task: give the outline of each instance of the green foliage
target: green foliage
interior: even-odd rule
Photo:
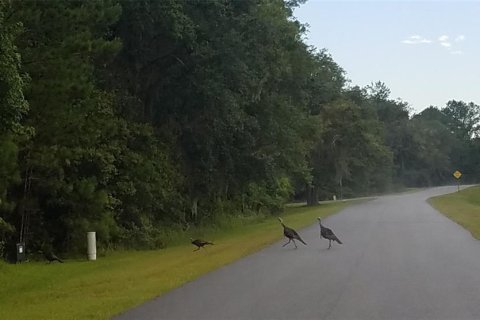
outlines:
[[[125,3],[127,9],[119,22],[119,34],[125,45],[117,60],[119,72],[130,74],[136,82],[116,83],[123,91],[132,92],[133,96],[127,99],[140,101],[137,111],[129,109],[128,114],[151,123],[158,129],[163,141],[176,141],[189,198],[194,212],[200,198],[200,213],[206,216],[219,197],[226,199],[238,198],[253,183],[262,184],[284,174],[309,175],[305,158],[309,133],[302,88],[305,84],[311,59],[305,46],[299,39],[299,25],[287,19],[290,11],[279,1],[266,1],[259,4],[252,1],[169,1],[150,6],[150,2]],[[142,35],[149,41],[140,43],[133,30],[146,30]],[[137,17],[151,14],[150,10],[157,13],[153,15],[160,18],[146,21]],[[134,89],[140,82],[140,90]],[[265,32],[254,32],[260,28]],[[176,23],[166,25],[170,20]]]
[[[8,136],[0,136],[0,212],[5,210],[10,211],[8,209],[9,203],[8,205],[7,191],[10,186],[19,183],[20,179],[17,164],[17,157],[18,149],[14,141]]]
[[[406,184],[420,186],[425,186],[438,185],[448,181],[454,171],[451,162],[451,157],[455,144],[458,142],[445,125],[441,122],[442,116],[439,110],[428,109],[412,118],[409,128],[411,133],[411,145],[405,161],[405,165],[408,171],[408,175],[405,180]]]
[[[273,213],[279,213],[283,208],[286,201],[293,193],[293,189],[288,178],[285,177],[281,177],[269,183],[257,184],[259,183],[252,183],[248,186],[246,194],[243,198],[244,204],[244,210],[247,209],[258,212],[263,208],[268,208]]]
[[[323,126],[324,130],[321,139],[314,150],[312,158],[314,167],[314,183],[322,194],[327,196],[334,194],[340,197],[372,192],[376,192],[387,189],[391,175],[392,159],[391,151],[383,144],[379,122],[374,117],[374,113],[368,110],[368,106],[361,107],[351,100],[341,100],[336,101],[325,107],[323,115]]]
[[[13,234],[15,230],[13,226],[5,221],[1,216],[0,218],[0,257],[3,256],[6,252],[6,248],[8,241],[9,237]]]
[[[477,182],[480,177],[477,170],[479,155],[476,151],[476,144],[475,131],[480,123],[479,107],[474,104],[461,101],[449,101],[444,109],[432,107],[426,109],[419,114],[414,116],[410,124],[410,138],[406,166],[408,170],[405,183],[409,185],[424,186],[443,184],[453,182],[452,174],[456,169],[466,174],[461,179],[467,183]]]
[[[119,43],[117,40],[104,40],[103,36],[119,14],[119,6],[107,2],[84,2],[60,1],[54,2],[31,1],[27,2],[14,2],[15,18],[24,25],[24,30],[18,37],[18,47],[23,59],[22,68],[31,77],[31,84],[25,93],[30,105],[30,111],[25,123],[35,128],[35,135],[22,146],[20,165],[25,187],[23,194],[18,195],[19,212],[23,220],[31,220],[30,232],[37,243],[53,241],[56,247],[68,248],[72,250],[80,249],[86,231],[102,222],[110,221],[112,202],[105,190],[108,182],[115,174],[114,161],[118,151],[114,140],[117,132],[111,97],[95,87],[94,72],[95,63],[105,63],[109,52],[114,52]],[[101,237],[107,242],[110,236]],[[109,223],[102,223],[106,229]]]
[[[6,254],[6,248],[14,233],[15,229],[12,222],[11,215],[16,206],[8,190],[18,185],[20,181],[20,177],[18,165],[18,149],[17,142],[25,137],[26,129],[21,123],[22,116],[24,116],[28,109],[28,104],[24,98],[23,91],[27,77],[21,73],[20,68],[21,57],[15,44],[15,41],[22,28],[21,24],[10,19],[13,13],[10,1],[0,1],[0,258]]]
[[[460,101],[452,100],[447,102],[446,106],[442,109],[442,113],[446,116],[447,125],[451,131],[455,133],[461,140],[468,140],[473,137],[478,137],[480,133],[480,106],[473,103],[474,102],[467,103]]]
[[[21,131],[20,121],[22,116],[28,111],[28,105],[23,96],[23,88],[25,84],[25,78],[20,72],[20,56],[15,45],[15,40],[22,28],[22,23],[14,22],[8,18],[13,14],[10,2],[1,0],[0,3],[0,136],[8,132],[16,132]]]

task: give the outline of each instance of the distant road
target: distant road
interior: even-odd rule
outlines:
[[[450,319],[480,319],[480,242],[471,237],[470,233],[434,210],[425,200],[432,196],[456,191],[456,187],[439,187],[411,193],[380,197],[374,200],[349,207],[338,214],[325,219],[324,224],[334,230],[345,245],[333,244],[333,248],[327,251],[328,241],[319,239],[317,224],[300,231],[308,246],[299,245],[297,251],[290,247],[281,248],[283,240],[261,251],[211,273],[121,315],[116,319],[324,319]]]

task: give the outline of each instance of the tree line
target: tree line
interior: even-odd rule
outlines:
[[[365,195],[410,187],[429,186],[452,183],[452,172],[459,168],[466,182],[477,182],[480,177],[480,107],[474,103],[453,100],[440,107],[432,106],[414,115],[405,101],[391,98],[389,88],[381,81],[365,87],[350,86],[345,73],[328,52],[308,46],[304,40],[306,27],[294,18],[293,11],[302,1],[288,0],[178,0],[24,1],[0,0],[0,255],[5,256],[18,241],[27,242],[32,249],[48,246],[60,251],[79,252],[84,246],[85,232],[95,230],[102,247],[162,247],[169,230],[186,230],[190,225],[213,224],[220,218],[237,215],[278,214],[287,201],[304,199],[313,204],[322,199]]]

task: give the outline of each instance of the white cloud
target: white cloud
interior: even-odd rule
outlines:
[[[425,44],[433,42],[419,35],[413,35],[402,41],[402,43],[407,44]]]
[[[441,35],[438,39],[439,42],[447,42],[449,38],[449,36],[445,35]]]
[[[439,36],[433,41],[424,37],[420,35],[412,35],[402,41],[402,43],[411,45],[420,44],[429,44],[434,42],[438,44],[442,47],[448,50],[451,54],[458,55],[464,54],[462,53],[464,52],[456,48],[459,43],[465,40],[465,36],[462,34],[458,35],[454,38],[444,34]]]

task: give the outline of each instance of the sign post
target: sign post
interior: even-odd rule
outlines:
[[[457,192],[461,191],[460,190],[459,185],[460,187],[460,178],[462,175],[462,173],[458,170],[456,170],[453,174],[454,178],[455,177],[457,181]]]
[[[17,252],[16,250],[17,258],[17,263],[22,262],[23,262],[26,260],[25,243],[23,242],[21,242],[16,244]]]

